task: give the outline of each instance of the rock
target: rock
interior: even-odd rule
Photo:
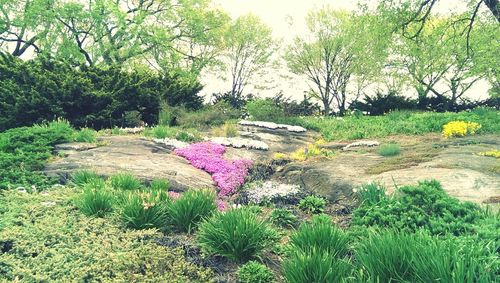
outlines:
[[[156,143],[165,145],[172,150],[176,148],[183,148],[188,146],[189,144],[185,142],[174,139],[166,138],[162,139],[154,139],[152,140]]]
[[[56,202],[52,201],[44,201],[46,202],[42,202],[41,205],[48,207],[55,206],[56,204]]]
[[[349,144],[347,143],[333,142],[329,142],[327,143],[318,145],[319,148],[329,150],[340,150],[344,148]]]
[[[66,157],[61,158],[46,165],[45,172],[48,176],[58,177],[62,182],[66,182],[71,174],[77,170],[86,169],[94,170],[102,176],[107,177],[116,173],[125,171],[131,173],[145,182],[149,182],[154,179],[161,178],[169,180],[173,190],[182,191],[191,188],[215,188],[215,187],[209,174],[190,165],[184,158],[171,154],[171,149],[156,143],[152,141],[132,136],[109,136],[102,139],[106,142],[104,146],[76,152]]]
[[[26,188],[22,187],[17,187],[17,191],[20,193],[27,193],[27,192]]]
[[[358,147],[371,147],[378,146],[381,144],[377,141],[371,141],[367,140],[369,141],[359,141],[351,143],[342,148],[343,150],[347,150],[351,148]]]
[[[240,125],[245,126],[253,126],[266,128],[271,129],[286,129],[287,131],[294,132],[304,132],[308,131],[304,128],[300,126],[287,125],[283,124],[278,124],[271,122],[255,121],[251,121],[243,120],[239,122]]]
[[[262,183],[260,182],[253,183],[246,187],[244,192],[249,202],[252,202],[258,204],[265,200],[270,201],[277,199],[287,198],[296,195],[300,193],[300,186],[281,183],[274,181],[266,181]]]
[[[135,134],[142,133],[144,131],[144,127],[135,127],[131,128],[120,128],[120,131],[124,132],[122,133],[131,134]]]
[[[213,138],[208,139],[211,141],[225,146],[228,146],[236,148],[244,148],[260,150],[269,150],[269,146],[265,142],[256,140],[240,138],[213,137]]]
[[[72,142],[70,143],[58,144],[54,146],[54,150],[57,152],[62,151],[82,151],[92,149],[97,147],[97,145],[93,143],[79,142]]]

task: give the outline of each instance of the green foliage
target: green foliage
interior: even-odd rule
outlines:
[[[51,157],[52,149],[55,144],[70,141],[74,131],[67,121],[60,120],[47,124],[13,129],[0,133],[0,169],[0,190],[18,186],[24,186],[28,188],[34,186],[44,189],[55,182],[41,173],[47,160]]]
[[[397,144],[389,143],[391,144],[382,144],[379,149],[378,152],[379,155],[386,157],[395,156],[400,154],[401,150],[400,146]]]
[[[80,187],[82,187],[86,184],[98,179],[100,179],[99,175],[95,172],[90,170],[80,170],[73,173],[72,178],[72,182],[76,185]]]
[[[269,283],[273,282],[274,278],[272,271],[264,265],[259,263],[255,261],[249,261],[249,262],[239,267],[237,271],[239,282],[244,283]]]
[[[170,188],[170,184],[168,180],[164,179],[154,179],[149,185],[150,189],[154,191],[158,191],[162,190],[166,191]]]
[[[298,221],[298,217],[290,210],[281,208],[276,208],[278,209],[275,209],[271,212],[270,219],[274,224],[282,227],[291,228],[295,227]]]
[[[195,230],[200,222],[209,217],[216,211],[215,196],[214,192],[207,190],[190,190],[190,191],[183,193],[180,198],[173,202],[168,209],[171,223],[174,227],[176,229],[182,232],[190,233]]]
[[[210,254],[215,254],[223,256],[231,260],[241,262],[249,260],[259,256],[263,251],[274,243],[276,236],[276,231],[271,228],[266,222],[262,220],[253,212],[244,208],[239,209],[232,209],[223,213],[218,213],[200,225],[198,233],[198,242],[204,251]]]
[[[453,238],[439,238],[430,236],[422,231],[414,234],[410,234],[391,231],[386,231],[379,234],[370,234],[356,249],[355,257],[369,277],[369,282],[489,282],[493,282],[499,267],[499,260],[495,253],[495,249],[478,243],[471,239]]]
[[[14,190],[1,192],[0,203],[0,249],[3,245],[7,249],[0,251],[0,281],[11,282],[141,282],[212,282],[214,273],[209,269],[201,267],[187,261],[182,250],[157,245],[154,240],[164,236],[155,229],[142,230],[124,229],[122,224],[113,217],[99,218],[86,216],[74,207],[72,200],[81,193],[70,187],[50,190],[43,193],[19,193]],[[49,199],[53,204],[47,205]],[[13,245],[9,250],[9,243]]]
[[[161,229],[166,227],[168,223],[168,212],[167,208],[170,202],[170,201],[165,190],[155,190],[151,189],[150,191],[138,192],[127,192],[121,206],[121,210],[120,215],[127,227],[137,229],[143,229],[156,228]]]
[[[83,142],[92,143],[96,142],[96,138],[97,132],[94,130],[86,128],[84,128],[79,131],[75,132],[74,141],[79,142]]]
[[[413,135],[420,135],[431,132],[436,133],[440,133],[443,127],[447,122],[458,120],[482,124],[481,133],[500,133],[500,117],[497,110],[485,108],[477,108],[471,111],[455,113],[415,112],[401,112],[397,111],[383,116],[367,116],[359,118],[353,116],[345,117],[343,119],[308,117],[295,119],[294,122],[309,129],[320,131],[326,141],[339,140],[349,140],[365,138],[377,138],[400,134]]]
[[[142,187],[142,185],[140,181],[130,173],[123,172],[114,175],[109,178],[109,181],[112,187],[116,189],[125,190],[136,190]]]
[[[354,225],[384,227],[408,231],[416,231],[423,228],[427,230],[433,235],[450,234],[458,235],[467,234],[473,234],[477,232],[478,226],[485,218],[484,214],[478,206],[472,203],[466,202],[461,202],[454,198],[448,196],[437,181],[424,181],[415,186],[407,186],[399,187],[394,197],[389,199],[383,199],[378,202],[371,201],[363,202],[361,206],[354,211],[352,223]]]
[[[365,206],[366,205],[374,205],[384,200],[386,200],[386,189],[381,185],[377,183],[368,183],[370,184],[365,184],[360,187],[356,192],[359,198]]]
[[[83,186],[83,192],[76,200],[75,204],[79,208],[81,212],[88,216],[104,217],[105,215],[113,210],[113,205],[115,200],[113,195],[108,188],[106,188],[104,181],[100,179],[95,179],[88,183]]]
[[[208,105],[197,111],[193,111],[189,112],[182,109],[177,116],[176,120],[178,125],[187,128],[206,128],[212,126],[218,126],[224,124],[226,121],[234,119],[239,119],[241,115],[240,111],[230,106],[228,103],[222,101],[212,105]]]
[[[302,210],[306,211],[306,212],[315,214],[324,212],[323,211],[326,206],[327,202],[324,198],[311,195],[300,200],[298,207]]]
[[[159,139],[170,138],[174,136],[176,131],[166,126],[159,125],[153,128],[152,129],[152,136]]]
[[[246,108],[249,114],[252,118],[254,120],[262,121],[279,122],[285,118],[284,110],[275,104],[272,100],[268,99],[255,99],[257,100],[252,100],[247,103]]]

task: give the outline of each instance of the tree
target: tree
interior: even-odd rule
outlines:
[[[259,71],[267,67],[276,48],[276,44],[272,37],[272,31],[269,27],[262,23],[260,19],[252,14],[237,18],[229,27],[225,35],[225,45],[226,51],[224,55],[224,59],[230,71],[231,77],[231,88],[230,92],[233,97],[241,97],[245,88]]]
[[[349,103],[356,100],[370,83],[380,69],[386,55],[385,51],[388,40],[384,40],[387,34],[382,29],[376,17],[366,14],[356,15],[345,12],[332,10],[330,7],[310,12],[306,19],[310,37],[306,38],[297,37],[287,50],[285,56],[288,66],[293,73],[306,76],[312,85],[311,89],[313,96],[322,102],[325,115],[329,115],[333,103],[339,115],[344,115]]]

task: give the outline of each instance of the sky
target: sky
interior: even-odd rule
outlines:
[[[309,10],[319,8],[328,5],[336,9],[352,10],[357,8],[358,0],[213,0],[215,6],[224,10],[233,18],[250,13],[258,16],[267,25],[272,28],[274,37],[283,41],[284,46],[288,43],[295,37],[307,34],[306,26],[304,20]],[[282,66],[282,68],[269,74],[270,79],[273,83],[274,88],[267,90],[255,90],[250,86],[246,90],[250,92],[258,93],[262,96],[268,97],[273,96],[282,90],[286,96],[296,99],[301,99],[305,91],[309,89],[308,84],[304,78],[300,77],[294,77],[290,80],[286,80],[279,76],[277,72],[281,73],[286,72],[286,66]],[[205,86],[202,94],[209,99],[211,94],[230,89],[230,82],[221,80],[215,76],[205,74],[202,78],[202,82]],[[446,14],[451,10],[455,11],[459,11],[465,8],[462,1],[452,0],[440,0],[434,11],[439,13]],[[469,96],[482,99],[487,97],[488,84],[484,81],[480,82],[468,92]],[[375,0],[362,0],[369,5],[374,5],[379,1]],[[290,26],[290,18],[291,18],[294,25]]]

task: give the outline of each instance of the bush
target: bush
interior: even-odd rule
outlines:
[[[477,123],[471,122],[457,121],[453,121],[444,125],[442,133],[445,138],[456,137],[462,137],[475,134],[481,127],[481,125]]]
[[[162,190],[166,191],[170,188],[170,184],[168,180],[164,179],[154,179],[149,185],[149,186],[151,190],[158,191]]]
[[[204,251],[210,254],[218,254],[231,260],[241,262],[249,260],[259,256],[263,251],[274,243],[276,236],[276,231],[271,228],[266,222],[258,218],[256,214],[245,208],[239,209],[232,209],[222,214],[218,213],[200,225],[198,233],[198,242]]]
[[[483,282],[493,282],[498,266],[495,267],[494,252],[470,239],[450,238],[443,239],[429,236],[422,232],[412,234],[390,231],[386,231],[379,234],[372,234],[356,248],[356,258],[362,268],[368,275],[372,282]]]
[[[269,283],[273,282],[274,278],[273,274],[266,266],[255,261],[251,261],[239,267],[237,271],[239,282],[246,283]]]
[[[287,209],[283,209],[277,208],[279,209],[275,209],[271,212],[270,219],[274,224],[283,227],[291,228],[295,227],[298,221],[298,219],[296,215],[291,211]]]
[[[277,106],[272,100],[266,99],[259,99],[255,100],[247,102],[246,108],[249,114],[253,120],[263,121],[278,122],[284,119],[285,115],[283,109]]]
[[[169,214],[171,218],[171,223],[179,231],[190,233],[196,228],[201,221],[211,216],[216,210],[215,195],[212,191],[206,190],[192,190],[180,195],[182,196],[169,206]]]
[[[212,126],[219,126],[223,124],[228,120],[239,119],[241,115],[240,111],[232,107],[228,104],[224,102],[219,102],[213,105],[208,105],[197,111],[189,112],[184,110],[180,111],[176,120],[178,125],[187,128],[206,128]]]
[[[85,184],[83,188],[83,192],[76,201],[76,205],[85,215],[89,216],[104,217],[105,215],[113,210],[114,199],[113,195],[105,186],[104,181],[99,179],[95,179],[89,183]]]
[[[378,154],[382,156],[387,157],[399,155],[401,150],[399,145],[397,144],[385,144],[381,145],[378,151]]]
[[[112,176],[109,179],[111,186],[116,189],[127,190],[136,190],[141,188],[142,186],[141,182],[131,174],[130,173],[126,173],[122,172],[124,173],[119,173]]]
[[[377,183],[371,183],[369,184],[365,184],[360,187],[356,192],[359,198],[362,202],[363,204],[368,205],[374,205],[386,199],[386,190],[384,187]]]
[[[484,214],[478,206],[472,203],[466,202],[461,202],[454,198],[448,196],[437,181],[424,181],[415,186],[403,186],[398,188],[394,197],[389,199],[383,199],[378,202],[369,201],[364,203],[353,212],[352,225],[382,227],[414,232],[420,229],[425,229],[434,235],[439,235],[448,234],[459,235],[476,234],[479,225],[485,218]]]
[[[84,185],[101,178],[94,171],[88,170],[80,170],[73,173],[72,178],[73,183],[79,187],[83,187]]]
[[[161,139],[170,138],[174,137],[176,132],[175,130],[171,128],[166,126],[159,125],[153,128],[152,127],[151,133],[154,138]]]
[[[386,94],[379,92],[376,93],[375,97],[371,97],[365,94],[364,101],[358,101],[350,105],[350,109],[356,109],[370,114],[368,115],[382,115],[390,112],[396,110],[412,110],[417,109],[417,101],[398,95],[395,91],[391,91]]]
[[[166,227],[168,223],[168,213],[167,209],[169,202],[167,191],[161,190],[152,190],[145,192],[130,192],[126,195],[122,204],[121,217],[128,228],[141,229],[156,228],[161,229]]]
[[[300,209],[309,213],[313,213],[314,214],[323,212],[325,207],[326,207],[327,201],[323,198],[314,196],[310,195],[312,196],[308,196],[301,200],[300,201],[298,206]]]
[[[42,173],[46,162],[52,155],[53,145],[60,143],[70,141],[74,131],[67,121],[61,120],[38,126],[11,129],[0,133],[0,172],[0,190],[20,186],[24,186],[28,188],[34,186],[43,189],[55,183],[56,180],[49,178]]]
[[[74,137],[74,141],[77,142],[83,142],[92,143],[96,142],[96,138],[97,132],[91,129],[85,128],[78,131],[76,132]]]

